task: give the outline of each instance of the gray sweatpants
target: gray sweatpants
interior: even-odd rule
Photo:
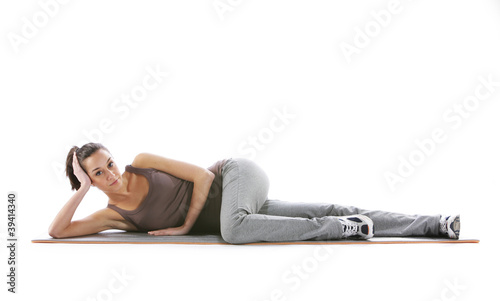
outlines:
[[[323,240],[341,239],[342,229],[341,223],[336,216],[343,216],[357,214],[363,214],[371,218],[374,224],[374,236],[438,236],[440,215],[425,216],[421,215],[411,215],[374,210],[366,210],[350,206],[343,206],[327,203],[316,203],[290,202],[268,199],[269,179],[263,170],[253,161],[243,158],[229,158],[222,169],[222,199],[220,219],[221,225],[221,234],[224,240],[230,243],[239,244],[263,241],[276,242],[282,241]]]

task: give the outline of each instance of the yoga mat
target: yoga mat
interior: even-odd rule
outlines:
[[[95,234],[76,237],[56,239],[46,235],[32,240],[32,243],[62,243],[85,244],[188,244],[211,245],[231,245],[223,240],[220,235],[193,235],[171,236],[155,236],[140,232],[132,232],[111,230],[107,230]],[[479,243],[478,239],[461,239],[457,240],[444,238],[414,237],[375,237],[368,240],[331,240],[317,241],[313,240],[301,241],[271,242],[261,242],[245,244],[246,245],[285,245],[298,244],[302,245],[307,244],[311,245],[326,244],[404,244],[431,243]]]

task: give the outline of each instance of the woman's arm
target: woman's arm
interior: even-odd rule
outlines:
[[[200,167],[192,164],[163,157],[151,154],[143,153],[137,155],[132,164],[133,166],[141,168],[154,168],[165,172],[177,177],[194,183],[192,196],[189,208],[183,225],[175,228],[170,228],[147,232],[150,234],[157,235],[181,235],[186,234],[190,231],[204,207],[210,188],[215,177],[214,173],[205,168]]]
[[[105,212],[99,211],[82,220],[72,222],[73,215],[86,194],[90,188],[91,181],[87,174],[83,170],[77,160],[75,152],[73,158],[73,164],[74,174],[81,183],[80,187],[58,213],[49,227],[48,231],[50,236],[57,238],[61,238],[71,236],[75,236],[96,233],[111,228],[112,221],[106,216]]]
[[[86,185],[80,187],[58,213],[49,227],[49,235],[56,238],[60,236],[63,232],[71,223],[72,218],[76,210],[81,202],[88,191],[91,185]]]

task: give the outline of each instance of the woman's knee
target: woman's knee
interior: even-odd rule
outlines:
[[[242,220],[246,218],[246,214],[241,213],[238,218],[229,220],[221,220],[221,235],[224,240],[229,243],[234,244],[239,244],[248,242],[244,240],[245,236],[242,234],[243,230]]]
[[[244,243],[244,242],[238,232],[237,228],[223,227],[221,227],[221,235],[224,240],[225,241],[232,244],[239,244]]]

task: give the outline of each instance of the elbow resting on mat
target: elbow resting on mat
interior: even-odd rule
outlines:
[[[109,214],[110,209],[102,209],[82,219],[71,222],[69,226],[64,229],[60,230],[54,229],[53,224],[49,228],[48,232],[51,237],[56,238],[62,238],[78,236],[93,234],[106,230],[111,229],[119,229],[128,230],[121,227],[118,223],[118,221],[110,219]]]

